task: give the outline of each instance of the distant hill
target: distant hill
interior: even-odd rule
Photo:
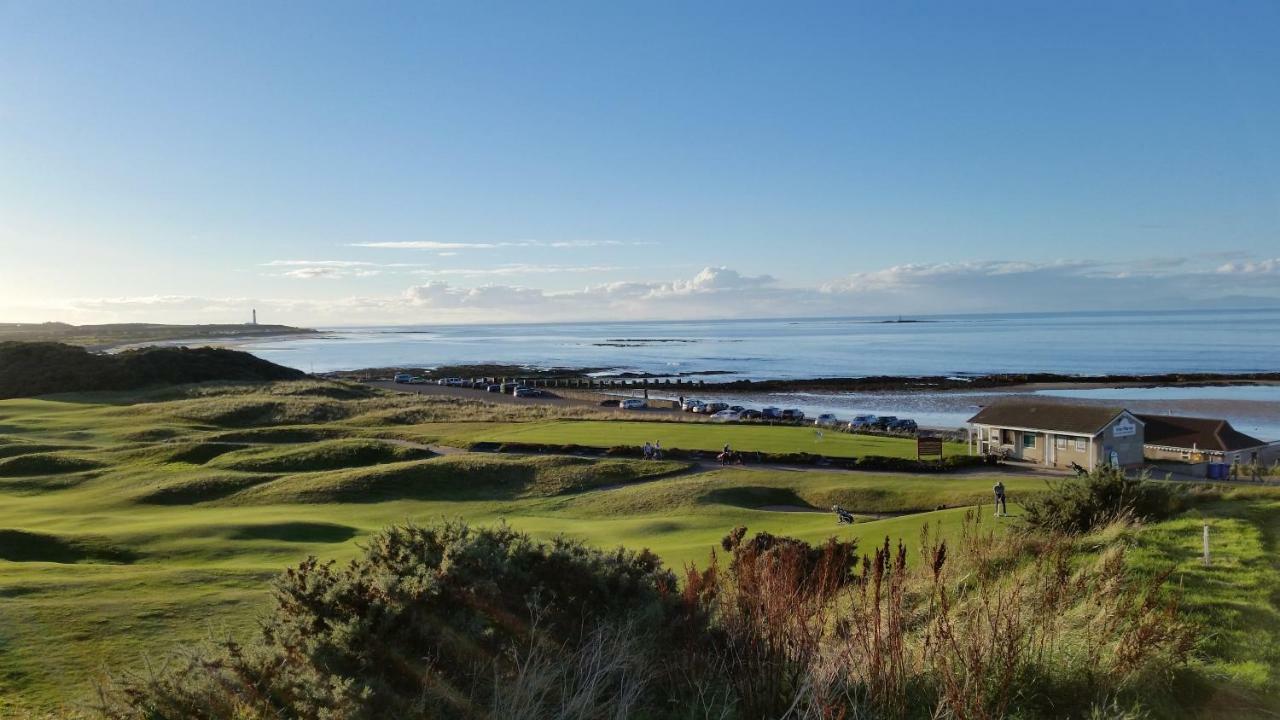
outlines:
[[[174,325],[138,323],[83,325],[50,322],[46,323],[0,323],[0,341],[43,341],[58,342],[100,349],[137,343],[150,343],[183,340],[206,340],[261,337],[318,333],[316,330],[283,325],[225,324]]]
[[[0,398],[23,397],[55,393],[135,389],[149,386],[222,380],[233,381],[264,381],[297,379],[307,376],[303,372],[275,364],[241,351],[217,348],[151,347],[111,354],[92,353],[82,347],[52,342],[7,342],[0,342]]]

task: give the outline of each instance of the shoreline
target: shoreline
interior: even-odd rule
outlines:
[[[661,375],[649,373],[614,372],[598,367],[531,367],[507,364],[471,364],[430,367],[391,366],[321,373],[329,378],[360,379],[406,372],[430,379],[449,377],[521,377],[543,380],[558,380],[585,383],[587,387],[606,390],[648,387],[666,389],[686,387],[694,391],[730,394],[746,393],[818,391],[831,394],[869,392],[933,393],[950,391],[1003,390],[1017,393],[1057,390],[1130,388],[1280,386],[1280,372],[1218,373],[1187,373],[1076,375],[1056,373],[1004,373],[967,376],[880,376],[716,381],[705,379],[732,372],[719,370]]]

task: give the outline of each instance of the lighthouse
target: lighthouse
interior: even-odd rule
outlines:
[[[252,320],[251,324],[256,326],[258,323],[257,324],[256,313],[256,308],[252,310]]]

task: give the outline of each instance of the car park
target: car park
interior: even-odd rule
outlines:
[[[781,419],[793,421],[802,421],[806,415],[798,409],[790,408],[781,411]]]
[[[782,411],[776,407],[770,406],[762,409],[761,414],[764,419],[781,419],[782,415]]]
[[[824,427],[834,427],[839,423],[838,419],[834,414],[828,413],[818,415],[814,422],[815,426]]]
[[[393,381],[396,383],[405,384],[409,382],[412,377],[410,374],[405,373],[395,374]]]
[[[622,400],[619,404],[619,408],[626,410],[638,410],[647,408],[647,403],[643,400],[638,398],[630,398]]]

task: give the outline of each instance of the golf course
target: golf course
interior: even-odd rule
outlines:
[[[754,466],[721,468],[705,461],[647,460],[591,455],[468,452],[477,443],[547,443],[607,448],[660,440],[664,447],[713,451],[727,443],[744,451],[914,458],[912,439],[826,433],[819,438],[811,428],[636,420],[606,411],[487,404],[479,401],[412,396],[343,383],[306,380],[269,383],[203,383],[151,390],[57,395],[0,401],[0,617],[0,715],[79,712],[100,678],[160,665],[181,644],[251,633],[271,597],[270,579],[308,556],[345,562],[361,553],[362,540],[389,524],[459,518],[481,525],[504,523],[543,539],[564,535],[595,547],[650,548],[668,567],[705,566],[723,536],[737,526],[820,543],[833,536],[872,549],[886,540],[914,542],[925,525],[946,538],[976,509],[984,526],[998,534],[1016,529],[1022,501],[1046,490],[1044,478],[978,469],[935,475]],[[1124,538],[1147,571],[1174,566],[1189,613],[1214,624],[1195,663],[1229,708],[1266,707],[1280,677],[1277,539],[1280,534],[1280,495],[1267,488],[1216,491],[1189,516],[1133,530]],[[1011,497],[1010,518],[991,518],[989,495],[998,477]],[[1216,556],[1208,568],[1197,557],[1203,521],[1213,522]],[[829,508],[839,503],[857,516],[854,525],[837,525]]]

